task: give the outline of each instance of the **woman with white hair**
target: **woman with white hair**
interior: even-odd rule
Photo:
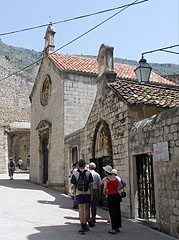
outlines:
[[[113,172],[113,170],[111,166],[107,165],[108,166],[103,167],[103,169],[105,172],[106,176],[103,181],[104,182],[104,186],[103,190],[105,195],[107,196],[107,200],[109,212],[110,220],[110,230],[108,233],[112,234],[116,234],[116,232],[119,232],[119,228],[121,227],[121,219],[120,202],[122,201],[120,196],[118,192],[118,190],[122,188],[123,187],[121,183],[115,176]]]

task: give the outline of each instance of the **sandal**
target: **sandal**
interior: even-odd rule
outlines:
[[[115,235],[117,233],[115,232],[108,231],[109,234],[111,234]]]

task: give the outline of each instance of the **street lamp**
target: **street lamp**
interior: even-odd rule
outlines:
[[[179,44],[175,44],[177,45],[174,45],[158,49],[152,50],[147,52],[143,52],[142,55],[142,57],[137,66],[135,70],[134,70],[139,83],[142,84],[144,84],[148,82],[150,77],[150,75],[152,68],[146,61],[143,57],[144,54],[147,54],[159,51],[161,51],[165,52],[179,55],[179,52],[178,52],[167,50],[168,49],[179,47]]]
[[[135,73],[139,83],[142,84],[144,84],[148,82],[150,77],[150,75],[152,68],[147,62],[146,59],[143,58],[143,54],[142,57],[139,62],[139,63],[134,71],[135,71]]]

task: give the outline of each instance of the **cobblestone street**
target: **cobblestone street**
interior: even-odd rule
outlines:
[[[129,240],[133,239],[152,240],[150,239],[170,240],[175,239],[143,225],[131,220],[123,219],[123,227],[121,233],[114,235],[108,235],[109,226],[107,222],[108,215],[106,210],[99,208],[98,210],[97,223],[95,227],[90,229],[90,231],[83,236],[78,234],[79,226],[78,211],[72,209],[72,200],[68,196],[41,186],[28,182],[28,174],[20,173],[14,175],[14,180],[9,180],[8,176],[4,174],[0,175],[0,239],[5,240],[23,240],[27,239],[32,240],[41,240],[80,239],[99,239],[108,240],[112,238],[114,239]]]

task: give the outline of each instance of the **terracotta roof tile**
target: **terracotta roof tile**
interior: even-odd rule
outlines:
[[[143,85],[142,85],[136,82],[128,80],[119,80],[115,82],[108,84],[112,89],[116,92],[129,104],[135,104],[154,105],[160,107],[170,107],[170,108],[174,107],[179,106],[179,88],[173,88],[150,85],[151,84]]]
[[[57,67],[63,70],[70,71],[82,72],[92,74],[98,74],[98,64],[96,59],[89,58],[85,57],[69,55],[64,54],[54,53],[55,54],[49,56],[50,59],[55,63]],[[117,74],[117,78],[126,79],[130,79],[137,80],[136,77],[134,70],[137,67],[124,64],[114,63],[114,70]],[[175,85],[174,83],[164,78],[159,75],[152,72],[150,78],[150,82],[153,82],[161,84]]]
[[[63,54],[59,54],[55,53],[56,54],[50,55],[50,57],[59,68],[63,70],[72,71],[89,73],[93,74],[97,74],[98,68],[97,61],[94,59],[87,58],[75,56],[67,55]]]

